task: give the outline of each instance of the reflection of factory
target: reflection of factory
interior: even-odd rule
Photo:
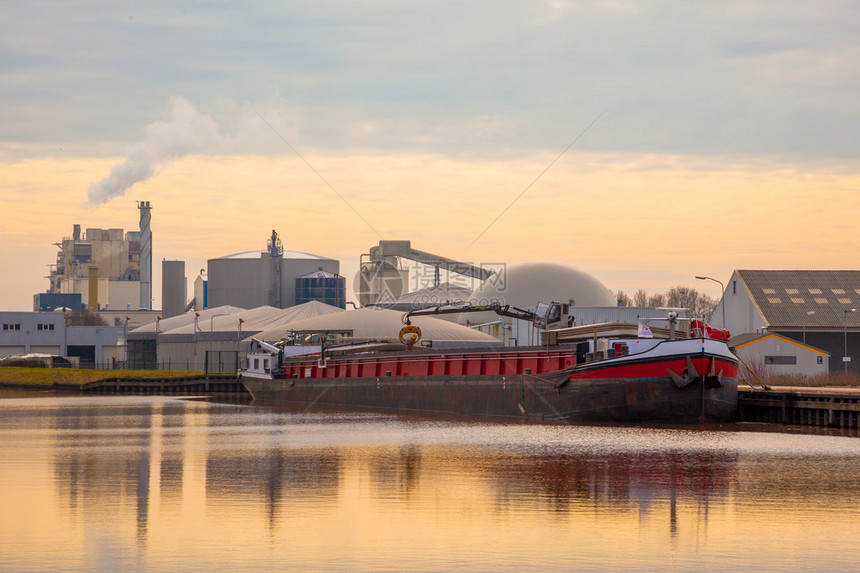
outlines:
[[[150,226],[151,207],[149,201],[141,201],[137,203],[140,211],[140,230],[124,233],[122,228],[88,228],[82,235],[80,224],[74,224],[73,235],[55,244],[59,249],[56,262],[47,278],[50,282],[47,292],[36,294],[34,298],[34,310],[52,310],[63,307],[79,310],[85,305],[89,308],[121,310],[132,309],[151,309],[151,298],[152,238]]]

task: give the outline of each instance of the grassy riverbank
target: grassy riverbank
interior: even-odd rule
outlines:
[[[84,384],[101,380],[122,378],[139,380],[184,378],[203,375],[203,372],[186,371],[117,370],[98,370],[67,368],[0,367],[0,384],[12,386],[31,387],[51,386],[55,383],[70,384]]]

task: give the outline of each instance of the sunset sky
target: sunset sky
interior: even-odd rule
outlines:
[[[72,226],[137,229],[136,199],[153,204],[155,307],[160,307],[161,259],[184,259],[190,281],[209,258],[264,247],[273,228],[281,234],[285,248],[341,259],[341,273],[352,279],[360,255],[382,239],[411,239],[416,248],[471,262],[557,261],[585,269],[613,290],[657,292],[682,283],[718,296],[719,286],[692,278],[702,273],[726,281],[735,268],[860,269],[860,4],[849,2],[398,2],[380,0],[353,2],[89,2],[6,2],[0,13],[0,310],[31,310],[33,294],[46,290],[48,266],[57,258],[54,243],[71,234]]]

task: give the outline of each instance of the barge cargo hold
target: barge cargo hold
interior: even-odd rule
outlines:
[[[405,350],[309,356],[284,357],[282,352],[249,355],[249,367],[241,373],[241,381],[256,400],[286,404],[301,408],[319,407],[450,415],[503,419],[523,418],[554,423],[632,423],[649,422],[685,424],[734,420],[737,413],[737,359],[723,341],[705,338],[685,339],[610,338],[595,351],[597,340],[573,344],[511,349]]]

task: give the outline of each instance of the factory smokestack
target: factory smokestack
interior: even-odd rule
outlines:
[[[152,235],[150,226],[151,218],[151,206],[149,201],[138,201],[138,207],[140,211],[140,220],[139,224],[140,234],[140,308],[143,309],[151,310],[152,296]]]

